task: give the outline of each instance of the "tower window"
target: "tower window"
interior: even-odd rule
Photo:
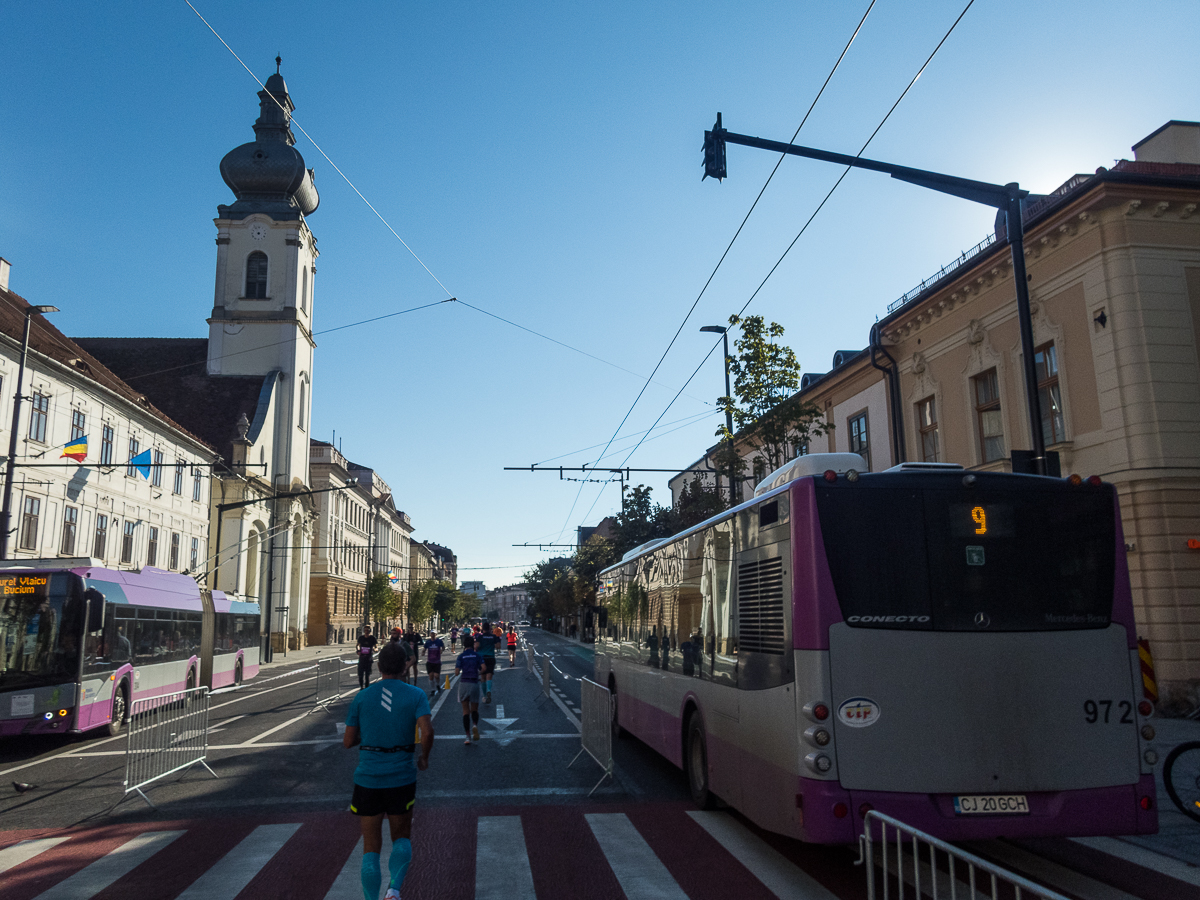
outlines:
[[[254,251],[249,256],[247,262],[245,294],[246,299],[267,299],[267,291],[268,258],[265,253],[258,251]]]

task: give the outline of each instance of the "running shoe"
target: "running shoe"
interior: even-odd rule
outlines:
[[[400,893],[397,888],[389,887],[384,896],[383,900],[400,900]]]
[[[469,737],[464,740],[465,745],[469,746],[473,743]]]
[[[486,702],[490,704],[492,701],[492,695],[491,691],[488,691],[486,697]]]
[[[477,725],[472,727],[472,738],[475,742],[480,740],[480,733]]]

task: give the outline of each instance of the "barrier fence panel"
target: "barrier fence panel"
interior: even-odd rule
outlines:
[[[865,864],[868,900],[904,900],[907,887],[913,900],[920,900],[922,894],[935,898],[990,898],[1040,898],[1044,900],[1069,900],[1064,895],[1040,885],[875,810],[869,810],[864,818],[864,829],[860,841],[860,856],[855,865]]]
[[[151,808],[156,808],[142,790],[154,782],[198,764],[217,777],[206,761],[208,721],[210,698],[208,688],[201,687],[137,701],[133,704],[127,731],[124,795],[118,805],[132,792],[136,792]]]
[[[542,674],[542,693],[548,698],[552,697],[551,690],[551,658],[547,655],[543,657]]]
[[[611,694],[608,689],[586,678],[581,678],[581,704],[582,710],[581,749],[572,760],[568,768],[585,752],[601,766],[605,773],[589,793],[588,798],[607,779],[613,776],[611,713]]]
[[[314,710],[325,709],[340,697],[341,674],[343,667],[342,660],[337,658],[318,659]]]
[[[533,647],[525,646],[525,653],[527,672],[527,677],[535,676],[534,653]]]

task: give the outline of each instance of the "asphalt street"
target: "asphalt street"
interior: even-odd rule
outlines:
[[[481,740],[466,746],[454,687],[432,697],[436,737],[429,770],[419,776],[414,828],[414,860],[404,898],[524,898],[663,900],[789,897],[858,900],[866,896],[864,871],[854,865],[855,848],[806,845],[763,832],[729,809],[702,813],[691,804],[683,774],[634,738],[614,742],[614,777],[597,785],[603,772],[579,747],[580,680],[592,674],[592,647],[527,628],[540,667],[551,664],[552,698],[543,696],[540,672],[530,675],[522,654],[513,668],[502,653],[491,703],[481,706]],[[208,762],[216,776],[199,767],[164,779],[147,791],[156,809],[123,790],[125,737],[92,736],[15,739],[0,746],[0,896],[7,900],[34,898],[153,900],[213,898],[343,900],[360,897],[358,821],[346,810],[358,751],[343,749],[337,728],[357,687],[351,651],[319,650],[344,659],[340,697],[325,708],[316,706],[316,658],[278,661],[240,689],[216,693],[211,700]],[[971,849],[1073,897],[1104,900],[1200,900],[1200,870],[1183,860],[1113,839],[1016,844],[988,842]],[[24,793],[8,792],[11,780],[35,785]]]

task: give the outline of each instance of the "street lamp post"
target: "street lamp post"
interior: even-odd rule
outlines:
[[[57,307],[49,305],[32,305],[23,310],[25,316],[21,351],[11,425],[9,447],[5,475],[2,506],[0,510],[0,559],[8,559],[9,538],[11,527],[11,505],[16,463],[17,439],[20,421],[20,410],[22,398],[23,378],[28,355],[32,315],[60,311]]]
[[[1024,257],[1021,200],[1029,194],[1015,182],[998,185],[852,156],[729,132],[722,127],[721,116],[719,112],[713,129],[704,133],[705,177],[723,178],[727,176],[725,146],[726,142],[886,173],[899,180],[996,208],[1004,211],[1013,267],[1027,406],[1033,453],[1035,474],[1046,475],[1046,455],[1036,371],[1029,296]]]
[[[737,479],[734,457],[734,448],[732,410],[732,405],[727,405],[726,410],[726,421],[729,446],[728,470],[730,505],[735,506],[739,499],[736,495]],[[721,333],[723,340],[723,350],[726,396],[732,404],[732,398],[730,382],[730,359],[728,345],[728,328],[721,326],[703,326],[699,331],[711,333]]]

